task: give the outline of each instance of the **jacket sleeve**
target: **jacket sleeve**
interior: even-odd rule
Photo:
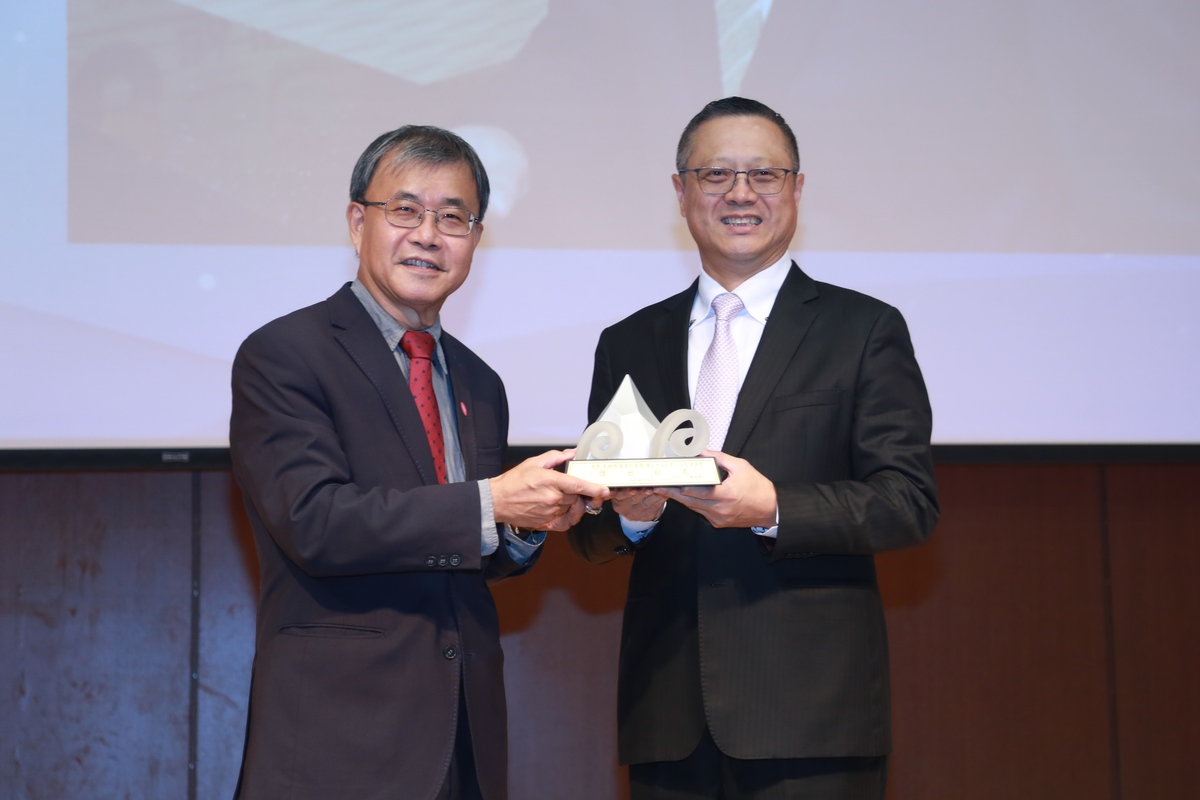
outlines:
[[[939,515],[930,444],[932,414],[927,393],[902,314],[885,305],[866,336],[854,386],[849,448],[849,479],[826,482],[776,482],[780,522],[771,560],[817,554],[864,554],[896,549],[925,541],[933,530]]]
[[[240,348],[233,365],[230,446],[234,472],[248,504],[261,519],[275,543],[297,567],[313,578],[444,569],[430,554],[455,554],[461,570],[481,569],[479,489],[473,481],[447,485],[421,485],[418,476],[389,465],[388,448],[396,448],[395,463],[410,463],[372,385],[359,375],[356,381],[345,354],[333,352],[336,345],[300,348],[298,339],[269,326],[253,334]]]

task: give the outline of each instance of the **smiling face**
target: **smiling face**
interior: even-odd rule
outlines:
[[[445,299],[460,287],[468,276],[474,251],[482,231],[483,223],[476,223],[473,232],[465,236],[449,236],[436,229],[433,213],[427,213],[417,228],[395,227],[387,221],[382,207],[350,202],[347,215],[351,238],[359,258],[358,279],[389,314],[410,329],[421,329],[432,325]],[[367,201],[385,201],[394,197],[406,197],[431,210],[457,205],[474,215],[479,208],[476,186],[470,168],[463,162],[434,164],[410,162],[396,169],[384,157],[364,194]]]
[[[796,229],[803,175],[789,176],[779,195],[759,196],[749,187],[746,175],[738,175],[733,188],[723,195],[709,195],[702,192],[693,173],[673,177],[681,212],[698,247],[704,269],[726,289],[731,290],[751,276],[779,260],[787,251]],[[770,120],[754,116],[727,116],[710,119],[697,129],[686,168],[717,167],[744,170],[759,167],[793,167],[792,157],[781,130]]]

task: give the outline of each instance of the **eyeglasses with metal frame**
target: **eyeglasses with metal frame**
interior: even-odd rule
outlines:
[[[704,167],[679,170],[679,174],[695,173],[698,187],[706,194],[719,195],[725,194],[732,190],[740,173],[746,175],[747,183],[751,190],[760,195],[774,195],[782,191],[788,174],[799,174],[798,170],[786,168],[770,167],[763,167],[744,170],[737,170],[721,167]]]
[[[425,213],[433,213],[436,228],[442,233],[451,236],[465,236],[471,233],[478,218],[464,208],[455,206],[447,206],[436,209],[428,209],[417,202],[401,198],[392,198],[386,201],[357,201],[363,206],[377,206],[383,209],[385,219],[393,226],[404,228],[415,228],[421,226]]]

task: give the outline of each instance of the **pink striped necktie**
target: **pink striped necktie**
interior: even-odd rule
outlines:
[[[701,364],[695,395],[694,408],[704,416],[710,427],[709,450],[720,450],[724,443],[737,398],[739,371],[738,351],[731,332],[731,320],[745,308],[742,300],[733,293],[722,293],[712,299],[712,307],[716,316],[714,336]]]

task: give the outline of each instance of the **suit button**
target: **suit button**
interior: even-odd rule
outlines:
[[[461,559],[459,555],[455,554],[450,557],[450,565],[455,567],[461,564]]]
[[[438,567],[446,567],[449,563],[448,559],[445,555],[441,555],[438,560]]]
[[[431,567],[435,566],[436,562],[435,556],[431,556],[427,557],[426,564],[427,567]]]
[[[457,655],[457,649],[453,646],[447,646],[443,652],[443,656],[448,660],[454,659]]]

